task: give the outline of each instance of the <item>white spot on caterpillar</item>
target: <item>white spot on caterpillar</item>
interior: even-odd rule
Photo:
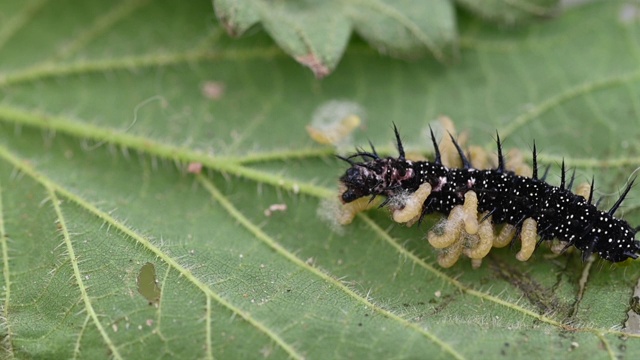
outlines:
[[[437,185],[436,186],[433,190],[433,192],[437,192],[442,190],[443,186],[447,184],[447,178],[445,177],[439,177],[438,181],[439,180]]]
[[[467,185],[470,189],[471,188],[475,185],[476,181],[476,179],[472,177],[472,178],[469,179]]]

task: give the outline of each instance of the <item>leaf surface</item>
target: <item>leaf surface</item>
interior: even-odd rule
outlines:
[[[457,54],[457,23],[453,0],[418,1],[414,0],[348,0],[305,1],[293,0],[274,1],[262,0],[213,0],[216,14],[230,35],[238,36],[260,25],[284,51],[309,68],[320,78],[330,74],[336,67],[344,52],[353,31],[363,38],[374,48],[383,53],[405,58],[416,58],[428,53],[441,62],[452,62]],[[497,0],[475,1],[457,0],[461,5],[472,13],[488,20],[511,25],[551,15],[557,8],[558,0],[525,0],[509,1]]]
[[[437,0],[425,2],[409,0],[395,1],[378,0],[326,1],[281,1],[275,2],[259,0],[216,0],[214,3],[217,15],[229,33],[233,35],[241,34],[259,22],[284,51],[291,55],[299,62],[307,66],[319,77],[326,76],[335,68],[345,49],[353,30],[379,50],[402,56],[415,56],[429,52],[441,61],[450,56],[456,36],[455,17],[453,3],[448,0]]]
[[[578,253],[547,259],[548,249],[540,248],[526,264],[513,259],[517,249],[495,249],[478,271],[465,260],[448,269],[438,268],[424,235],[437,218],[411,229],[394,224],[383,210],[368,212],[339,230],[317,215],[323,200],[333,198],[344,165],[331,156],[335,149],[312,142],[305,130],[317,108],[337,100],[358,104],[365,124],[354,132],[353,145],[364,146],[369,138],[385,154],[393,153],[392,120],[397,124],[410,151],[430,151],[423,132],[441,113],[452,117],[458,129],[469,131],[470,142],[492,151],[496,128],[507,147],[528,153],[535,138],[542,165],[552,165],[550,182],[557,182],[561,157],[578,170],[578,180],[586,181],[595,173],[597,194],[610,206],[633,170],[640,165],[638,38],[640,30],[626,3],[604,2],[575,7],[550,22],[506,31],[466,17],[460,23],[462,61],[450,67],[427,60],[408,63],[383,57],[355,40],[334,75],[319,82],[259,33],[239,40],[228,40],[222,27],[214,24],[210,2],[123,1],[119,2],[38,1],[1,3],[0,36],[0,244],[2,260],[1,356],[8,358],[402,358],[559,357],[635,358],[640,355],[640,336],[623,329],[640,271],[637,263],[617,267],[600,260],[585,270]],[[633,224],[640,223],[635,187],[619,213]],[[159,302],[138,292],[142,281],[148,282],[148,263],[155,269]],[[286,204],[286,210],[264,213],[273,204]]]

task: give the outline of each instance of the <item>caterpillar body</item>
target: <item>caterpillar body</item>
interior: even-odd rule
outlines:
[[[351,165],[340,179],[342,186],[340,197],[343,203],[347,204],[364,197],[386,196],[381,205],[392,209],[394,219],[399,222],[419,222],[426,214],[439,213],[448,217],[444,224],[428,233],[428,240],[434,247],[443,249],[438,262],[443,266],[452,266],[463,252],[472,259],[482,259],[492,247],[506,246],[519,236],[522,242],[522,249],[517,256],[518,260],[526,261],[538,245],[545,240],[559,239],[565,250],[572,246],[582,251],[583,260],[596,253],[602,258],[612,262],[639,258],[640,242],[635,239],[636,230],[623,219],[616,218],[614,214],[632,187],[633,181],[629,183],[611,209],[607,211],[600,210],[593,203],[593,179],[587,195],[571,193],[573,177],[566,183],[564,160],[562,166],[561,186],[554,186],[545,182],[546,173],[539,178],[535,142],[533,148],[533,177],[520,176],[506,169],[499,136],[497,136],[498,167],[487,170],[475,170],[452,135],[451,139],[463,164],[463,168],[449,168],[443,165],[439,148],[432,130],[431,135],[435,151],[435,161],[413,161],[406,159],[399,133],[394,124],[395,134],[399,157],[380,157],[373,146],[370,152],[361,150],[347,157],[337,156]],[[496,236],[493,225],[505,225]]]

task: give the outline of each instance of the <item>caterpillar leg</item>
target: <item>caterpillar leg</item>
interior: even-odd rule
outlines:
[[[462,241],[456,241],[450,246],[442,250],[438,256],[437,260],[439,265],[444,268],[448,268],[452,266],[457,262],[459,258],[462,253],[463,247]]]
[[[523,223],[520,236],[522,245],[520,251],[516,254],[516,258],[521,261],[527,261],[531,256],[535,248],[538,236],[537,231],[537,222],[532,218],[526,218]]]
[[[493,245],[495,235],[494,234],[494,227],[491,221],[491,217],[489,217],[479,224],[477,234],[473,236],[474,238],[473,246],[464,249],[463,251],[466,256],[474,260],[479,260],[483,258],[488,254],[491,249]],[[487,213],[485,213],[480,215],[485,217]]]
[[[465,214],[462,206],[455,206],[451,211],[447,219],[442,221],[441,224],[435,226],[433,230],[429,231],[428,238],[429,243],[435,248],[440,249],[447,248],[460,239],[463,221]]]
[[[448,247],[455,243],[461,241],[461,233],[463,230],[468,234],[475,234],[479,231],[477,207],[478,203],[477,195],[472,191],[468,191],[465,195],[465,200],[463,205],[456,206],[451,210],[447,219],[443,221],[442,225],[433,230],[428,233],[428,240],[432,246],[439,249]],[[438,230],[442,230],[439,235]]]
[[[509,224],[505,224],[500,232],[493,242],[493,247],[500,248],[504,247],[511,243],[516,233],[516,227]]]
[[[431,193],[432,188],[429,183],[423,183],[419,188],[404,201],[404,207],[401,209],[394,209],[392,215],[395,222],[402,223],[406,223],[419,218],[421,213],[423,204]]]
[[[461,254],[463,254],[472,259],[472,268],[479,268],[482,262],[482,258],[486,256],[492,247],[493,237],[493,226],[489,221],[484,221],[479,226],[477,234],[467,234],[462,228],[459,237],[454,243],[442,250],[438,257],[438,264],[445,268],[453,266],[458,260]],[[474,244],[472,248],[467,248],[466,245],[470,243]]]
[[[465,198],[463,206],[464,216],[463,220],[465,228],[465,231],[469,234],[476,234],[478,231],[478,201],[476,193],[473,191],[467,191],[465,194]]]
[[[349,203],[342,204],[337,215],[337,220],[339,224],[344,225],[350,224],[358,213],[373,208],[377,206],[377,202],[373,202],[368,199],[370,198],[361,198]],[[339,192],[337,193],[342,194],[346,189],[344,184],[340,184]]]
[[[481,224],[478,221],[478,200],[475,191],[468,191],[465,195],[465,200],[463,204],[454,207],[451,211],[447,219],[442,222],[438,229],[433,230],[428,233],[428,240],[433,247],[443,249],[438,258],[439,265],[446,268],[456,263],[463,251],[468,257],[479,258],[485,257],[490,249],[493,242],[493,227],[490,221],[486,221]],[[465,245],[469,243],[474,244],[472,249],[466,249]],[[440,234],[437,230],[441,230]]]

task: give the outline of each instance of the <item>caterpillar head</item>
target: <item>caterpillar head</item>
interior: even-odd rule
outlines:
[[[383,195],[389,197],[393,196],[400,192],[407,190],[408,187],[415,191],[414,171],[412,166],[412,162],[408,160],[396,158],[379,158],[375,160],[361,163],[354,162],[349,158],[341,158],[349,162],[351,166],[340,179],[342,185],[341,200],[345,203],[349,203],[366,196],[374,196]],[[360,152],[357,156],[363,156]]]
[[[364,163],[352,163],[352,165],[340,179],[341,182],[344,186],[344,190],[341,194],[341,199],[345,204],[356,200],[362,197],[370,195],[377,195],[381,193],[380,185],[383,183],[383,169],[379,169],[375,161],[374,162]]]
[[[371,195],[372,199],[379,195],[383,195],[390,196],[401,187],[401,183],[406,180],[412,179],[414,174],[411,161],[405,160],[405,154],[401,140],[397,129],[394,123],[394,129],[399,155],[397,158],[381,158],[371,143],[371,153],[360,149],[353,155],[347,157],[337,156],[342,160],[348,162],[351,166],[340,179],[344,189],[340,195],[341,199],[344,203],[349,203],[363,197]],[[362,158],[363,162],[356,162],[353,159],[358,157]]]

